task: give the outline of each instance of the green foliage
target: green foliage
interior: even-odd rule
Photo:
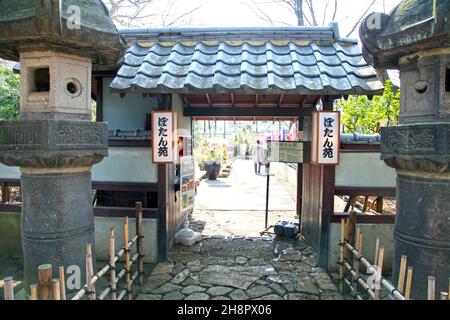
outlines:
[[[10,70],[5,67],[0,66],[0,120],[14,120],[18,119],[19,115],[20,89],[20,77],[11,70]]]
[[[374,96],[372,100],[369,100],[367,96],[349,96],[346,101],[341,101],[337,103],[337,109],[342,112],[342,123],[345,127],[345,133],[357,133],[372,134],[377,132],[377,122],[382,126],[394,126],[398,124],[398,116],[400,109],[400,89],[394,93],[392,83],[389,79],[385,84],[383,95],[379,96]]]

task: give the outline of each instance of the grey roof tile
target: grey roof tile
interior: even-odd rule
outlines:
[[[253,45],[246,41],[239,45],[233,45],[223,42],[213,45],[198,42],[190,47],[178,42],[170,46],[156,43],[147,48],[137,44],[130,47],[125,54],[124,62],[111,85],[112,89],[125,90],[135,87],[148,91],[187,92],[194,90],[213,92],[235,91],[244,93],[248,91],[287,92],[326,94],[347,94],[351,93],[366,94],[380,93],[383,87],[376,74],[375,70],[364,61],[361,51],[356,43],[332,43],[328,45],[313,43],[306,45],[300,45],[290,42],[285,45],[276,44],[269,41],[262,45]]]

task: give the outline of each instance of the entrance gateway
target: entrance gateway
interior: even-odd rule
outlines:
[[[382,93],[383,87],[374,69],[365,62],[356,40],[342,39],[336,23],[327,27],[247,28],[184,28],[125,30],[121,32],[129,47],[124,56],[124,61],[110,86],[113,91],[124,95],[131,92],[139,92],[145,95],[152,95],[159,98],[158,109],[170,111],[178,104],[178,121],[188,123],[194,120],[277,120],[288,119],[298,121],[298,127],[305,132],[305,141],[310,140],[311,135],[309,131],[311,114],[318,109],[332,112],[334,100],[350,94],[376,95]],[[297,210],[302,219],[302,232],[306,239],[319,253],[321,267],[328,268],[328,231],[334,209],[334,167],[303,163],[298,166]],[[159,221],[158,226],[158,257],[162,262],[167,258],[174,236],[183,220],[183,216],[172,202],[174,198],[172,185],[175,178],[175,164],[158,164]]]

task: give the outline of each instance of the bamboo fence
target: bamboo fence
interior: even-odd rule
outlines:
[[[116,254],[115,232],[115,228],[110,229],[108,248],[109,261],[101,270],[94,274],[94,267],[92,249],[92,244],[87,244],[86,251],[86,283],[83,288],[79,290],[71,300],[80,300],[86,297],[90,300],[105,300],[109,295],[111,300],[123,300],[126,296],[128,300],[133,300],[133,293],[132,286],[137,283],[143,285],[143,265],[144,252],[142,220],[142,205],[139,201],[136,205],[136,234],[130,241],[129,236],[129,222],[128,217],[124,217],[123,230],[123,246]],[[65,271],[63,266],[58,267],[59,279],[53,279],[52,265],[46,264],[38,267],[38,284],[32,284],[30,287],[30,300],[67,300],[67,295],[65,281]],[[8,277],[4,279],[4,286],[5,300],[14,300],[13,277]],[[109,272],[109,285],[101,292],[97,295],[96,290],[96,286],[100,280],[108,274]],[[124,259],[124,267],[116,272],[116,266],[122,256]],[[125,283],[124,287],[119,289],[118,283],[123,279]],[[136,253],[131,257],[131,249],[134,245]],[[136,271],[132,274],[132,265],[136,265]]]
[[[362,247],[363,235],[360,228],[356,228],[356,217],[354,214],[346,218],[341,219],[340,253],[339,256],[339,275],[341,283],[345,283],[351,295],[358,300],[365,300],[363,296],[367,296],[370,300],[380,300],[380,291],[383,287],[390,292],[390,296],[395,300],[410,300],[413,271],[413,266],[407,266],[407,256],[401,256],[400,267],[398,282],[396,287],[382,276],[384,256],[384,247],[380,245],[380,239],[376,239],[375,248],[375,261],[372,265],[362,253]],[[436,300],[435,278],[432,276],[428,276],[428,293],[427,300]],[[449,300],[449,296],[448,292],[441,292],[439,296],[440,300]],[[361,265],[366,268],[366,277],[363,276],[360,271]],[[361,294],[359,289],[363,289],[366,294]],[[450,278],[449,280],[449,292],[450,290]],[[356,242],[352,245],[353,240]]]

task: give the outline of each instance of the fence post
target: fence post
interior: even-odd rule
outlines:
[[[407,256],[403,255],[401,257],[401,261],[399,274],[398,283],[398,291],[402,294],[404,294],[404,290],[403,292],[404,286],[405,276],[407,264]]]
[[[376,280],[375,289],[375,300],[379,300],[379,293],[381,285],[381,284],[379,280],[380,278],[381,280],[382,272],[384,257],[384,247],[382,246],[380,246],[378,254],[378,259],[377,270],[379,273],[379,275]]]
[[[61,300],[60,284],[60,280],[58,279],[53,279],[52,284],[52,288],[53,300]]]
[[[38,285],[36,284],[32,284],[31,286],[30,284],[31,300],[36,301],[34,300],[38,300]]]
[[[52,284],[52,266],[48,264],[45,264],[38,267],[39,279],[39,300],[51,300]]]
[[[60,266],[59,268],[59,272],[60,290],[61,300],[66,300],[66,294],[65,277],[65,270],[64,266]]]
[[[406,282],[405,296],[405,300],[410,300],[411,289],[412,279],[413,271],[413,267],[408,267],[407,277]]]
[[[341,236],[340,241],[341,239],[340,258],[340,266],[339,270],[340,280],[342,281],[344,278],[344,264],[343,266],[344,261],[345,243],[344,245],[345,239],[345,220],[343,217],[341,220]]]
[[[14,300],[14,293],[13,278],[11,277],[8,277],[4,278],[4,299],[7,300]]]
[[[136,206],[136,235],[138,236],[137,241],[138,263],[139,281],[139,285],[142,286],[143,284],[143,260],[144,254],[143,245],[142,218],[142,203],[137,201]]]
[[[128,299],[132,301],[131,284],[131,280],[130,261],[130,257],[128,241],[129,243],[129,237],[128,216],[125,217],[124,228],[124,238],[125,258],[126,278],[126,287],[128,295]]]
[[[428,279],[428,300],[435,300],[435,277],[431,276],[429,276]]]
[[[114,227],[110,229],[109,250],[109,261],[111,269],[110,274],[111,299],[115,301],[117,296],[116,293],[116,279],[115,258],[115,231]]]
[[[92,279],[94,276],[93,264],[92,251],[92,244],[88,244],[87,246],[86,263],[86,278],[87,282],[88,296],[89,300],[95,300],[96,298],[95,291],[95,287],[92,281]]]

